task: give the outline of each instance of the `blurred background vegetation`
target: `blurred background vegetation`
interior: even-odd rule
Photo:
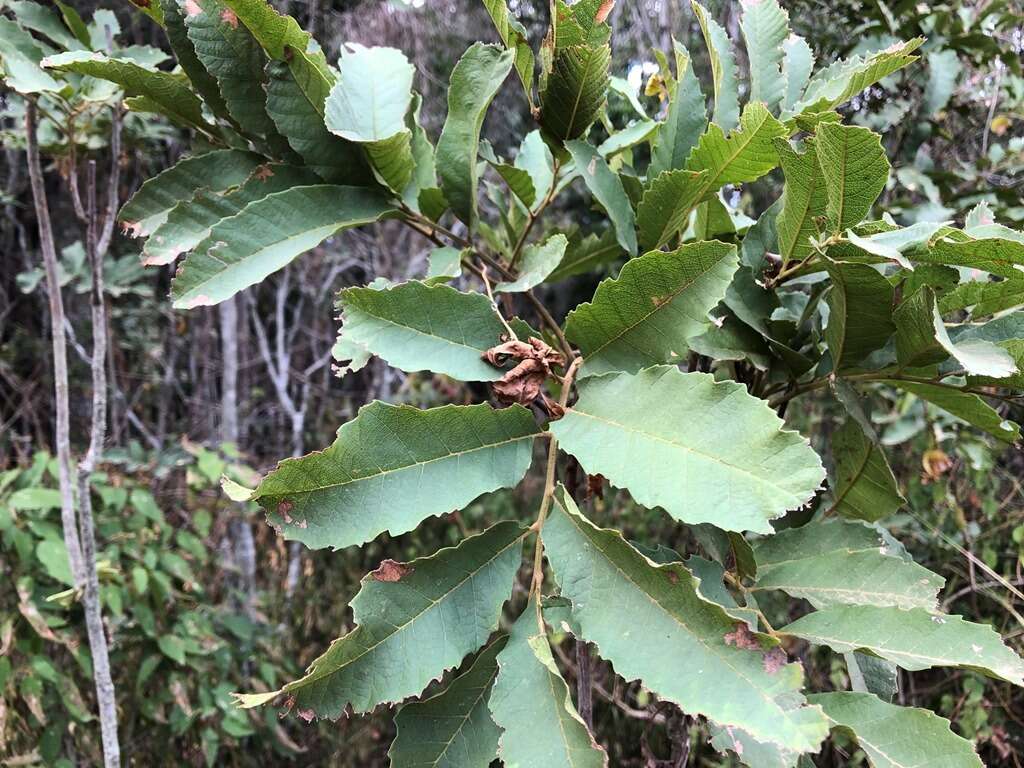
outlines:
[[[143,270],[134,241],[116,234],[106,254],[111,430],[101,469],[94,477],[101,589],[120,709],[122,754],[131,765],[386,765],[391,721],[373,716],[315,723],[232,707],[230,691],[271,689],[294,677],[352,622],[346,606],[363,575],[386,557],[403,560],[436,550],[502,517],[532,518],[534,487],[483,497],[462,513],[428,521],[411,534],[336,553],[291,549],[253,509],[227,501],[217,484],[224,472],[244,482],[285,457],[327,445],[338,426],[371,398],[428,406],[460,396],[455,384],[431,375],[406,375],[376,362],[341,379],[332,371],[335,290],[380,276],[399,279],[422,274],[431,243],[388,223],[341,235],[241,296],[232,343],[237,344],[237,442],[223,442],[222,329],[214,310],[172,311],[166,297],[173,267]],[[57,485],[49,316],[24,156],[23,101],[0,91],[0,207],[0,765],[91,765],[98,762],[99,746],[85,629],[62,548]],[[898,39],[926,36],[922,60],[854,99],[844,117],[882,133],[895,170],[883,204],[901,223],[957,219],[983,199],[1011,227],[1024,225],[1024,3],[1003,0],[964,2],[795,0],[786,4],[794,31],[808,38],[820,62],[883,48]],[[1024,454],[967,431],[915,398],[880,394],[873,410],[909,504],[890,526],[919,562],[946,577],[943,609],[992,624],[1016,650],[1024,649],[1024,603],[1011,588],[1024,587]],[[435,137],[443,121],[447,73],[471,41],[497,39],[481,2],[470,0],[273,0],[315,34],[332,61],[344,41],[401,48],[417,66],[425,126]],[[61,263],[71,360],[73,441],[84,449],[88,401],[89,282],[81,226],[68,191],[71,170],[88,157],[100,160],[102,185],[110,168],[112,90],[88,82],[73,97],[70,120],[43,120],[40,136]],[[595,731],[620,766],[730,765],[710,748],[701,728],[598,665],[595,675]],[[899,703],[934,709],[976,742],[986,765],[1024,765],[1024,692],[997,681],[946,669],[902,675]],[[653,49],[669,50],[674,35],[697,56],[697,72],[708,72],[694,15],[682,0],[621,0],[612,15],[615,86],[608,110],[629,112],[634,99],[652,117],[664,106],[643,87],[656,68]],[[120,200],[189,149],[184,132],[155,116],[127,113],[117,161]],[[125,2],[70,1],[100,44],[116,45],[162,69],[173,66],[161,29]],[[693,554],[699,545],[665,515],[634,507],[623,495],[593,500],[594,519],[623,528],[628,538]],[[517,88],[506,87],[491,110],[485,132],[499,153],[532,122]],[[823,401],[806,396],[786,416],[822,449],[836,420]],[[565,310],[590,296],[599,277],[589,274],[546,287],[548,305]],[[845,685],[843,667],[796,647],[818,690]],[[510,5],[537,43],[547,27],[547,2],[515,0]],[[569,191],[557,212],[568,230],[593,231],[584,198]],[[821,766],[863,765],[863,757],[839,744],[816,759]],[[739,3],[707,2],[735,39]],[[7,19],[39,18],[26,2],[0,2]],[[32,29],[44,48],[60,49],[39,21]],[[571,681],[576,662],[568,643],[559,659]],[[781,189],[781,179],[756,191],[771,201]],[[761,211],[764,201],[738,199],[738,205]],[[679,743],[689,744],[688,757],[679,762]]]

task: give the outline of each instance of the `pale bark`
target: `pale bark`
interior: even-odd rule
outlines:
[[[78,467],[79,524],[85,572],[84,607],[100,719],[104,761],[106,768],[120,767],[120,752],[117,729],[117,715],[115,691],[111,673],[107,640],[103,624],[95,557],[96,545],[90,490],[91,478],[106,438],[107,390],[106,372],[107,330],[105,299],[103,292],[103,258],[97,249],[97,226],[95,160],[88,163],[87,202],[87,254],[92,276],[91,311],[93,342],[91,361],[92,383],[92,420],[89,446]]]
[[[39,157],[36,128],[37,114],[35,102],[29,99],[26,108],[26,130],[28,167],[40,241],[46,276],[46,287],[49,301],[54,377],[56,422],[55,449],[58,457],[62,528],[71,570],[76,586],[81,588],[85,581],[85,571],[75,512],[71,457],[67,355],[64,329],[65,317],[58,275],[58,266],[47,199]]]

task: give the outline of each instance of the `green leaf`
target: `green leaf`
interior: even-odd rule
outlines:
[[[544,281],[561,262],[568,244],[567,238],[561,234],[555,234],[543,243],[528,245],[523,249],[518,276],[514,281],[500,282],[495,287],[495,291],[512,292],[522,292],[530,290]]]
[[[813,52],[805,39],[797,35],[792,35],[783,43],[784,57],[782,70],[786,83],[786,94],[783,104],[784,111],[789,111],[799,100],[810,79],[815,61]]]
[[[914,260],[919,262],[964,267],[985,272],[1015,281],[1024,281],[1024,242],[998,238],[987,238],[958,241],[940,239],[933,243],[929,251],[915,254]]]
[[[958,52],[953,49],[933,50],[927,54],[927,60],[929,77],[925,88],[924,101],[924,109],[927,115],[935,115],[945,108],[955,90],[957,81],[962,71]]]
[[[551,151],[543,140],[540,131],[534,129],[524,137],[514,161],[515,168],[526,171],[530,177],[535,195],[535,201],[526,205],[534,207],[539,204],[551,193],[555,181],[553,163],[553,157]]]
[[[653,138],[660,124],[652,120],[643,119],[630,122],[625,128],[614,132],[603,142],[598,147],[599,154],[609,160],[624,152],[649,141]]]
[[[514,16],[504,0],[483,0],[483,4],[493,23],[504,46],[514,53],[514,64],[531,109],[533,105],[533,84],[535,65],[535,57],[524,27]]]
[[[547,636],[539,627],[540,615],[535,598],[531,598],[526,608],[513,625],[506,647],[498,656],[499,673],[491,695],[489,706],[495,721],[502,730],[498,752],[505,768],[532,768],[536,766],[567,766],[571,768],[607,768],[607,756],[597,744],[573,706],[568,687],[556,667]]]
[[[762,103],[754,102],[747,104],[741,116],[739,126],[727,136],[718,124],[711,124],[694,149],[686,167],[693,171],[707,170],[705,182],[707,196],[727,184],[737,184],[751,182],[770,172],[778,165],[779,159],[774,140],[785,136],[785,128],[768,111]]]
[[[596,200],[605,210],[615,229],[619,244],[631,255],[635,255],[638,249],[636,236],[634,212],[621,181],[593,146],[583,141],[568,141],[565,146],[571,155],[577,171]]]
[[[462,293],[447,285],[428,286],[418,281],[411,281],[381,290],[366,288],[350,288],[342,290],[340,298],[346,335],[393,366],[409,372],[428,370],[465,381],[497,381],[505,373],[482,360],[483,353],[500,343],[502,336],[507,333],[489,300],[480,293]]]
[[[736,126],[739,115],[737,72],[735,59],[727,33],[708,13],[706,9],[696,0],[691,0],[691,4],[701,28],[711,64],[714,94],[713,122],[723,131],[729,131]]]
[[[537,197],[532,177],[527,170],[509,164],[500,162],[491,164],[506,183],[509,188],[527,209],[531,209],[536,201]],[[475,168],[473,172],[475,179]]]
[[[362,145],[379,180],[396,193],[401,193],[411,179],[414,166],[411,145],[412,134],[405,121],[412,102],[412,84],[415,70],[403,53],[395,49],[379,47],[367,48],[355,43],[347,43],[342,47],[339,62],[340,75],[325,102],[325,124],[330,131],[348,141]]]
[[[1024,280],[1007,279],[999,282],[973,281],[960,284],[951,291],[938,298],[939,311],[944,314],[969,308],[973,319],[1024,306]]]
[[[688,157],[707,127],[706,103],[697,78],[694,72],[690,55],[685,47],[673,40],[675,59],[675,77],[669,88],[669,103],[664,122],[659,129],[651,151],[651,161],[647,171],[648,179],[655,179],[665,171],[685,168]]]
[[[59,490],[39,487],[31,487],[15,490],[5,502],[11,510],[45,510],[60,509],[62,502]]]
[[[551,69],[540,88],[540,124],[546,133],[558,140],[565,141],[581,137],[595,120],[605,103],[609,83],[610,45],[606,44],[586,44],[574,45],[556,50]]]
[[[824,180],[813,141],[807,143],[807,150],[799,154],[786,140],[777,140],[775,144],[785,178],[781,209],[776,220],[779,252],[784,265],[794,261],[802,261],[815,252],[811,240],[820,234],[820,221],[824,218],[827,201]]]
[[[802,669],[799,664],[788,664],[786,656],[768,637],[756,634],[698,593],[698,580],[680,563],[656,565],[628,544],[617,531],[597,528],[582,516],[563,488],[559,488],[543,531],[544,547],[563,597],[569,597],[584,640],[595,643],[602,658],[613,663],[616,673],[628,680],[640,679],[645,687],[694,715],[700,714],[722,724],[740,727],[761,739],[800,751],[815,751],[827,728],[819,711],[801,706]]]
[[[163,14],[165,31],[176,60],[203,101],[217,117],[232,121],[216,80],[197,57],[194,46],[188,35],[183,13],[178,0],[159,0]]]
[[[937,609],[937,593],[944,583],[944,579],[912,561],[903,550],[871,527],[860,523],[832,518],[820,520],[755,541],[752,545],[758,568],[754,590],[780,590],[793,597],[806,599],[816,608],[827,608],[843,604]]]
[[[462,270],[462,257],[464,252],[456,248],[448,246],[443,246],[434,249],[428,256],[428,269],[425,282],[431,285],[441,282],[446,282],[460,275]]]
[[[771,362],[769,350],[763,337],[747,325],[730,314],[721,318],[721,324],[713,323],[702,333],[687,340],[687,345],[692,351],[718,361],[727,360],[739,361],[747,360],[760,370],[765,371],[769,369]]]
[[[279,693],[290,694],[300,715],[336,719],[349,708],[355,713],[368,712],[381,703],[393,703],[421,692],[429,683],[483,645],[498,626],[503,602],[511,595],[514,576],[521,562],[522,540],[527,530],[508,520],[445,550],[403,565],[389,560],[364,578],[359,592],[351,603],[356,628],[333,642],[327,651],[310,665],[305,676],[284,686]],[[258,699],[243,699],[243,706],[263,703]]]
[[[371,181],[372,177],[366,161],[358,146],[331,133],[324,125],[324,93],[318,102],[312,100],[311,88],[304,89],[296,79],[291,63],[271,60],[267,66],[267,111],[277,129],[286,139],[291,147],[315,173],[328,182],[361,185]]]
[[[708,171],[668,170],[655,177],[645,191],[637,208],[637,220],[641,247],[645,250],[657,249],[669,242],[677,233],[685,227],[690,214],[707,192],[706,181]]]
[[[855,56],[847,60],[839,61],[819,71],[811,80],[802,97],[783,118],[830,111],[885,77],[905,67],[918,59],[911,54],[924,43],[924,38],[916,38],[902,43],[898,42],[886,49],[872,54],[866,58]]]
[[[452,71],[448,91],[448,113],[437,145],[436,162],[442,190],[453,212],[473,230],[477,216],[477,158],[480,133],[488,107],[513,66],[514,52],[476,42],[463,55]]]
[[[970,424],[1006,442],[1016,442],[1020,432],[1019,425],[1003,418],[977,395],[965,392],[952,385],[906,381],[901,379],[877,380],[901,389],[922,398]]]
[[[900,492],[892,471],[880,446],[863,431],[855,419],[851,418],[833,435],[832,444],[836,475],[832,510],[845,517],[873,522],[895,513],[906,501]]]
[[[170,168],[145,181],[136,193],[127,201],[118,214],[119,221],[127,232],[135,236],[148,236],[167,220],[171,210],[180,203],[190,200],[198,190],[203,189],[212,192],[220,192],[244,183],[257,168],[263,160],[260,156],[243,150],[225,149],[186,157]]]
[[[179,255],[190,251],[208,237],[213,226],[222,220],[237,214],[250,203],[272,194],[297,186],[316,184],[320,180],[312,171],[283,164],[268,164],[259,167],[240,187],[225,193],[213,192],[200,188],[191,199],[181,201],[169,212],[165,221],[155,229],[143,248],[143,264],[148,265],[161,265],[170,263]]]
[[[83,45],[68,28],[64,22],[52,9],[28,0],[7,0],[4,6],[12,11],[17,22],[23,29],[38,32],[63,48],[68,50],[83,49]],[[6,31],[7,25],[0,25]]]
[[[808,696],[809,701],[822,707],[833,728],[841,729],[852,735],[866,755],[872,768],[902,768],[913,765],[926,765],[930,768],[983,768],[971,742],[953,733],[949,721],[926,709],[899,706],[885,702],[872,694],[841,691]]]
[[[0,62],[5,85],[18,93],[26,94],[61,91],[65,86],[57,81],[43,69],[53,57],[44,58],[44,52],[34,38],[28,32],[13,21],[5,17],[0,17]]]
[[[894,314],[897,330],[897,357],[902,367],[920,367],[943,362],[951,355],[968,374],[997,378],[1005,378],[1017,372],[1016,364],[1008,352],[995,344],[982,339],[967,339],[959,343],[954,342],[950,337],[937,306],[934,292],[928,286],[923,286],[899,306]]]
[[[190,0],[185,6],[185,24],[188,37],[193,44],[196,56],[208,72],[215,78],[229,113],[244,132],[251,136],[265,137],[272,146],[278,147],[284,144],[266,110],[265,73],[266,57],[258,43],[233,12],[220,0]]]
[[[892,319],[893,287],[876,269],[866,264],[829,261],[826,265],[833,284],[826,297],[830,312],[825,335],[835,371],[841,371],[857,365],[872,352],[884,346],[896,330]]]
[[[891,662],[866,653],[856,652],[847,652],[844,656],[852,689],[856,691],[870,693],[885,701],[891,701],[899,690],[899,668]]]
[[[673,252],[654,251],[627,262],[616,279],[605,280],[599,285],[592,302],[581,304],[567,316],[566,335],[580,350],[585,359],[587,372],[626,371],[633,373],[649,365],[681,359],[688,350],[687,340],[703,331],[709,324],[708,314],[724,296],[737,265],[736,246],[714,241],[685,244]]]
[[[115,83],[120,86],[128,97],[145,97],[155,104],[172,119],[182,124],[208,133],[212,129],[202,116],[201,103],[182,80],[169,73],[145,68],[131,61],[106,58],[103,54],[84,51],[70,51],[47,57],[41,63],[45,68],[91,76]]]
[[[1019,685],[1024,685],[1024,661],[1005,645],[991,626],[968,622],[957,616],[936,614],[919,608],[904,610],[888,607],[866,606],[841,606],[813,612],[782,628],[779,633],[802,638],[814,644],[825,645],[840,653],[862,649],[895,663],[904,669],[914,671],[938,667],[963,667]]]
[[[868,129],[834,123],[823,123],[817,129],[815,147],[824,182],[827,200],[826,213],[830,230],[834,234],[839,234],[861,222],[866,216],[887,182],[890,166],[880,142],[881,137]]]
[[[284,535],[313,548],[333,547],[337,549],[370,541],[386,530],[395,536],[413,529],[423,520],[464,507],[483,493],[517,484],[531,464],[533,440],[539,431],[529,410],[517,405],[498,411],[485,404],[469,406],[445,406],[424,410],[375,402],[361,408],[356,418],[340,427],[337,438],[326,450],[283,461],[261,481],[251,498],[266,509],[271,523],[282,528]]]
[[[763,102],[771,112],[776,113],[787,92],[787,82],[782,73],[782,66],[785,54],[783,46],[790,33],[788,14],[780,6],[777,0],[743,0],[740,25],[748,53],[751,82],[750,101]]]
[[[661,506],[678,520],[692,524],[707,522],[725,530],[773,533],[769,520],[804,504],[815,492],[825,475],[820,460],[800,434],[782,429],[783,423],[765,403],[747,394],[745,387],[735,382],[716,382],[709,374],[683,373],[674,367],[658,366],[631,375],[620,373],[582,379],[579,401],[550,427],[563,449],[573,454],[590,474],[603,474],[614,486],[626,488],[637,502],[649,507]]]
[[[488,699],[498,670],[496,656],[505,647],[505,638],[500,638],[482,650],[468,670],[453,680],[440,692],[428,699],[403,705],[395,716],[396,736],[388,752],[392,768],[475,768],[488,765],[497,755],[500,730],[494,722],[488,708]]]
[[[376,221],[394,211],[383,196],[364,188],[329,185],[315,185],[291,188],[265,197],[248,205],[237,214],[221,221],[212,228],[210,234],[181,265],[171,287],[174,308],[191,308],[216,304],[257,283],[340,230]]]
[[[565,256],[559,266],[548,278],[548,282],[556,282],[572,276],[589,272],[596,267],[604,265],[620,256],[623,252],[617,240],[614,228],[608,228],[599,235],[591,233],[584,237],[571,239]]]

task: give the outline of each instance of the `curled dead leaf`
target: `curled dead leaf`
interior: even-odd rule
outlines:
[[[924,452],[922,459],[922,482],[926,484],[937,480],[951,469],[953,465],[953,461],[943,450],[935,448]]]
[[[541,396],[550,415],[556,417],[561,415],[561,408],[543,393],[543,384],[552,373],[552,366],[564,366],[564,357],[541,339],[532,337],[525,341],[517,340],[507,341],[488,350],[482,356],[485,361],[494,366],[500,368],[511,362],[518,361],[516,365],[505,373],[501,380],[493,384],[493,391],[500,402],[508,404],[517,403],[527,406]]]

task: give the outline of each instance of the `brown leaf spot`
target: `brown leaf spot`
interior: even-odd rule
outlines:
[[[776,647],[765,653],[763,660],[763,668],[769,674],[775,674],[788,663],[788,658],[784,650],[780,647]]]
[[[151,0],[131,0],[135,5],[141,8],[147,8],[147,9],[151,7]]]
[[[592,176],[596,170],[597,157],[592,158],[587,167],[587,173]]]
[[[297,715],[301,718],[308,723],[312,721],[315,717],[315,712],[312,708],[303,710],[302,709],[298,710]]]
[[[751,631],[746,623],[741,622],[734,625],[734,631],[730,633],[725,634],[723,638],[726,644],[749,650],[760,650],[761,646]]]
[[[308,523],[306,519],[299,521],[296,524],[298,528],[302,529],[306,529],[308,527]]]
[[[283,49],[283,54],[285,62],[291,62],[294,56],[294,50],[290,45],[285,45]]]
[[[372,571],[370,575],[377,581],[388,582],[398,582],[415,569],[405,564],[390,559],[385,559],[376,570]]]
[[[596,23],[604,23],[615,5],[615,0],[604,0],[599,8],[595,18]]]
[[[145,234],[144,227],[139,222],[122,221],[121,223],[122,231],[127,235],[133,237],[138,237]]]
[[[290,524],[292,520],[289,513],[294,508],[294,504],[288,500],[283,500],[278,503],[277,508],[278,513],[282,518],[286,524]]]
[[[670,296],[653,296],[651,300],[653,304],[656,308],[659,308],[670,301],[672,297]]]
[[[501,368],[511,361],[518,361],[516,365],[505,373],[501,380],[493,384],[493,391],[498,400],[506,404],[517,403],[528,406],[541,395],[544,382],[551,374],[553,365],[564,366],[564,358],[541,339],[531,337],[527,341],[513,340],[502,343],[486,351],[483,355],[483,359],[493,366]],[[544,400],[550,414],[552,402],[545,396]]]
[[[678,584],[679,580],[679,576],[677,572],[673,570],[666,571],[667,575],[669,581],[674,585]]]
[[[225,8],[220,15],[221,20],[227,23],[234,29],[238,29],[238,18],[234,11],[229,8]]]
[[[253,176],[260,181],[264,181],[269,178],[274,176],[274,174],[268,163],[261,165],[254,171]]]
[[[195,0],[186,0],[184,7],[186,15],[191,16],[202,14],[202,9]]]

